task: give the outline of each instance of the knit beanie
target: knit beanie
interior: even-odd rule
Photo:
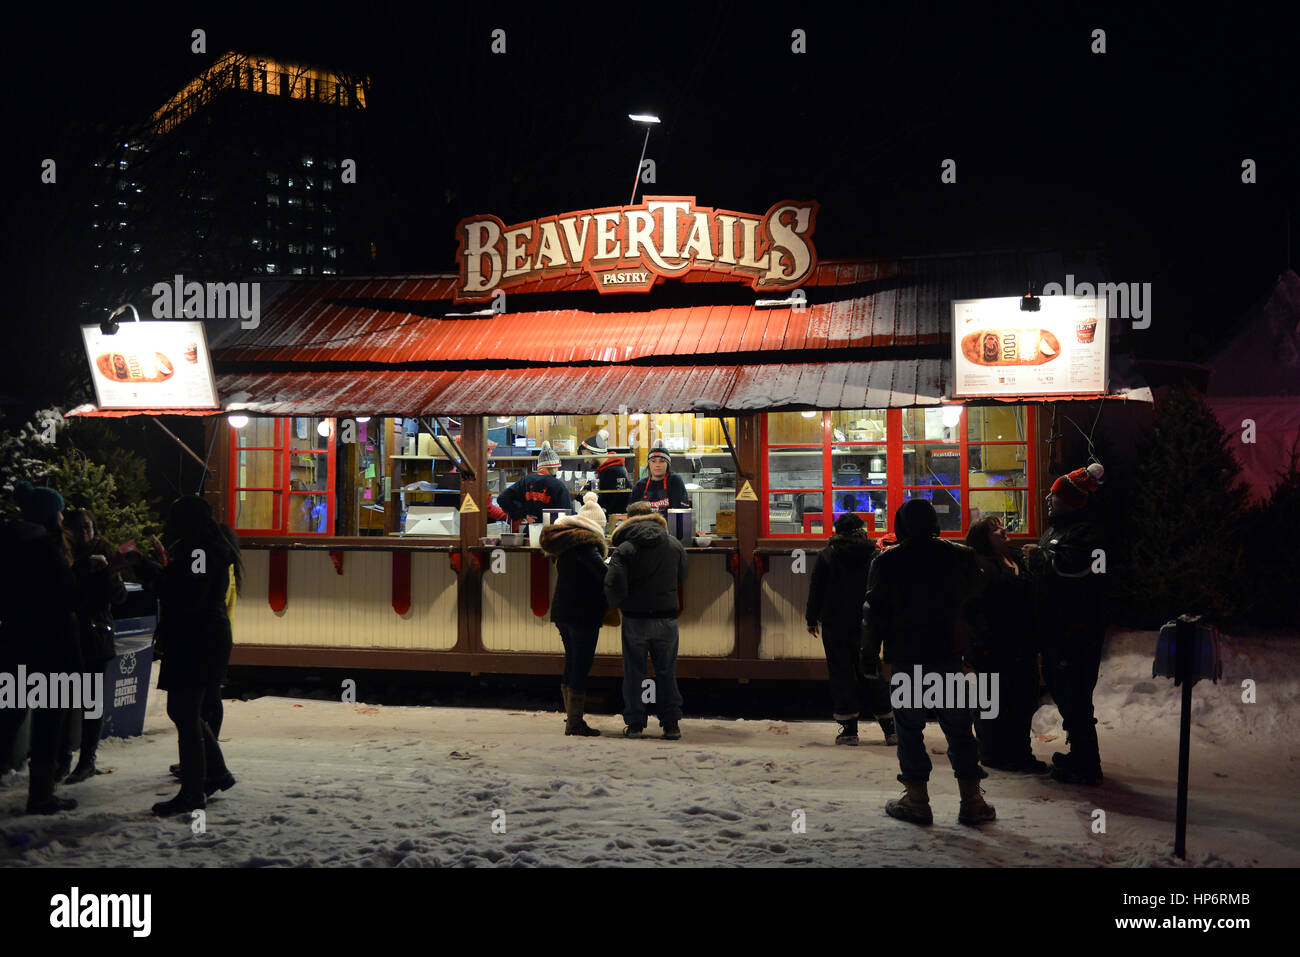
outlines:
[[[537,462],[537,467],[539,470],[543,468],[552,466],[558,468],[561,463],[560,457],[553,449],[549,441],[544,441]]]
[[[584,440],[580,447],[579,452],[594,455],[603,455],[607,450],[607,441],[609,437],[609,433],[606,429],[601,429],[594,435]]]
[[[607,519],[604,511],[600,506],[598,497],[595,492],[587,492],[583,498],[583,504],[576,515],[563,515],[552,524],[559,526],[580,526],[604,537]]]
[[[849,536],[855,534],[865,527],[865,524],[858,514],[850,512],[840,515],[834,522],[834,533],[841,536]]]
[[[661,444],[663,443],[658,440],[649,452],[648,459],[653,458],[657,456],[663,458],[668,465],[671,466],[671,456],[667,449]]]
[[[29,482],[20,481],[14,485],[13,498],[18,505],[25,520],[42,525],[47,525],[65,506],[64,500],[59,492],[52,488],[44,486],[32,486]]]
[[[894,529],[900,543],[915,538],[939,537],[940,532],[938,516],[931,502],[925,499],[914,498],[907,501],[895,512]]]
[[[1087,496],[1098,489],[1104,481],[1105,474],[1103,466],[1099,463],[1093,463],[1085,468],[1080,468],[1058,478],[1051,487],[1051,491],[1057,493],[1070,507],[1079,508],[1086,504]]]

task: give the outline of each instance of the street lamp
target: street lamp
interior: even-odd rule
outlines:
[[[136,323],[140,321],[138,313],[134,306],[128,303],[120,306],[110,313],[108,317],[100,323],[101,332],[105,335],[115,335],[119,329],[119,324],[115,321],[118,316],[129,310],[132,314]]]
[[[628,205],[634,205],[637,186],[640,177],[641,167],[644,159],[651,127],[660,123],[660,119],[657,115],[649,114],[628,114],[629,119],[637,123],[646,124],[646,134],[641,155],[637,165],[631,199]]]

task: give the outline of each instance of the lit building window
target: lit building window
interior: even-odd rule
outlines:
[[[289,196],[286,201],[288,206],[293,207],[301,207],[302,203],[301,198],[294,196]]]
[[[333,181],[327,178],[322,181],[322,187],[324,191],[332,191],[333,187]]]
[[[269,185],[278,186],[279,184],[279,176],[278,172],[272,171],[267,171],[267,181]]]
[[[309,155],[304,155],[302,158],[302,165],[305,167],[313,167],[313,158]]]
[[[267,263],[266,266],[266,272],[269,274],[274,274],[279,272],[278,264],[271,263]]]
[[[276,194],[267,194],[267,205],[277,207],[280,205],[279,196]]]

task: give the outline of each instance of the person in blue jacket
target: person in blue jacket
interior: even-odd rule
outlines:
[[[505,490],[498,498],[497,503],[512,520],[538,524],[543,521],[543,510],[560,508],[571,512],[571,498],[568,488],[554,475],[561,463],[559,457],[548,442],[544,442],[536,466],[536,472],[528,475]]]

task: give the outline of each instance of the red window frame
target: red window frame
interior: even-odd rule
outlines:
[[[279,495],[280,499],[275,518],[275,528],[236,528],[240,534],[269,536],[292,535],[332,536],[336,514],[335,492],[336,486],[336,448],[337,424],[335,419],[329,417],[330,428],[326,449],[293,449],[289,417],[276,417],[274,421],[274,444],[267,446],[240,446],[238,440],[239,430],[232,425],[229,445],[227,513],[233,520],[238,513],[238,492],[271,492]],[[278,472],[278,487],[242,486],[238,484],[238,456],[241,451],[263,451],[276,453],[279,457]],[[327,513],[326,532],[293,532],[289,530],[289,520],[295,497],[305,495],[324,496]],[[327,458],[326,490],[294,490],[290,489],[293,454],[325,454]],[[308,416],[295,416],[294,418],[320,418]]]
[[[774,533],[770,531],[770,494],[821,493],[823,500],[822,536],[829,537],[831,529],[824,516],[834,514],[833,462],[831,452],[833,446],[856,445],[879,448],[881,442],[834,442],[831,411],[822,411],[822,444],[779,443],[769,446],[769,413],[763,413],[760,424],[761,538],[792,539],[817,536],[811,530],[811,522],[805,519],[802,532]],[[886,409],[886,474],[887,532],[881,532],[868,523],[872,535],[894,534],[894,513],[903,502],[905,491],[958,489],[963,526],[969,526],[970,494],[968,463],[970,446],[1023,445],[1026,449],[1026,484],[1009,490],[1025,492],[1028,531],[1011,534],[1012,539],[1031,540],[1037,537],[1039,525],[1039,503],[1035,493],[1037,486],[1036,407],[1025,403],[1025,441],[971,441],[968,436],[967,407],[963,406],[961,418],[955,427],[957,438],[953,440],[908,440],[909,444],[958,446],[960,485],[944,486],[905,485],[903,479],[902,409]],[[820,488],[771,488],[769,482],[769,452],[773,449],[819,449],[822,454],[823,483]],[[940,533],[943,538],[964,539],[966,532],[964,528]],[[1007,490],[1004,486],[977,486],[975,492]]]

